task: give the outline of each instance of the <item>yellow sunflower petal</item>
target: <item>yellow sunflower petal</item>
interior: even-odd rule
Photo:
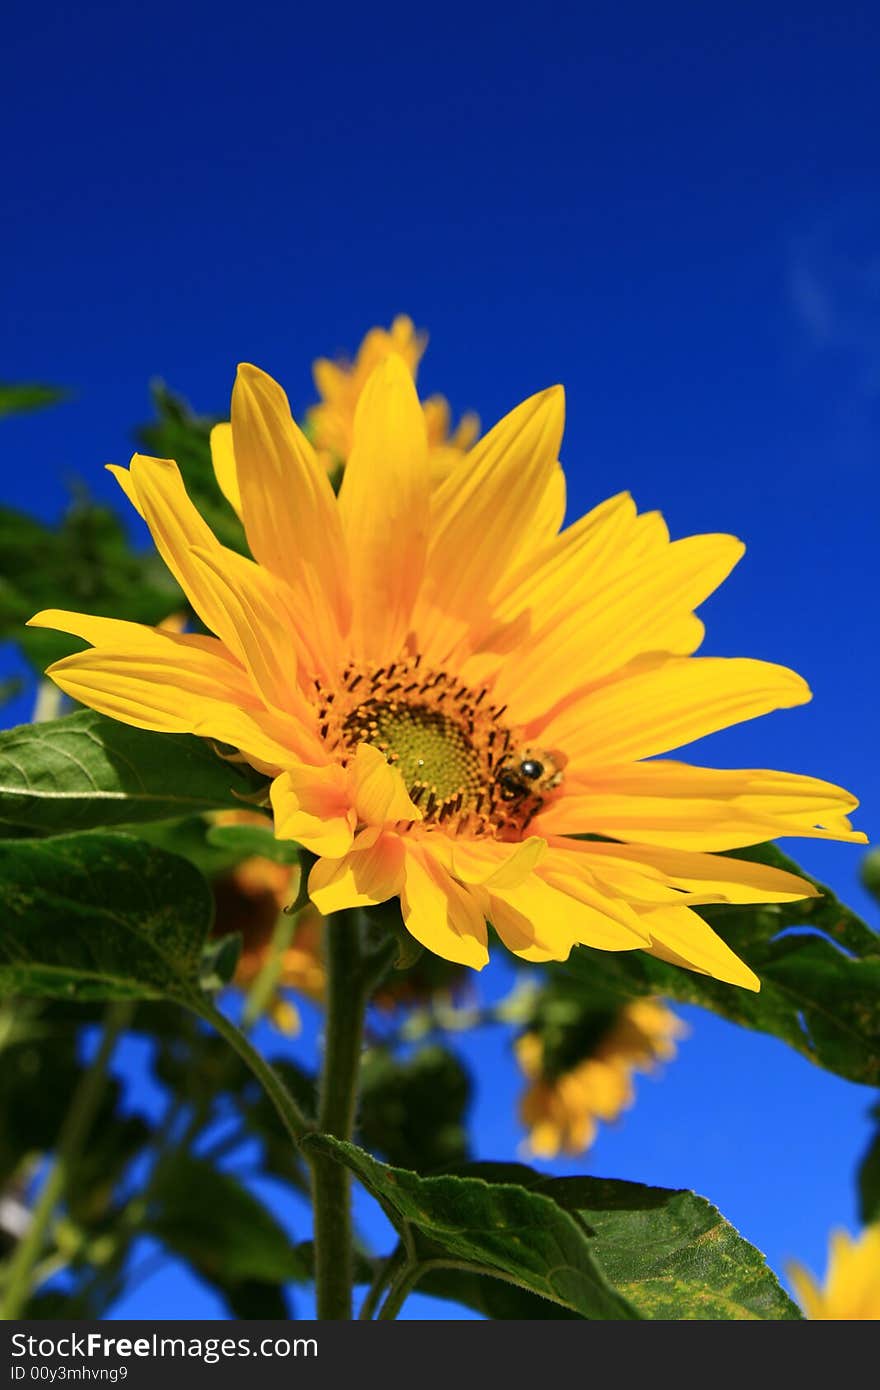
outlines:
[[[290,624],[284,620],[285,607],[277,585],[265,571],[248,559],[231,551],[221,552],[196,548],[193,553],[196,565],[201,567],[204,585],[212,590],[213,598],[224,611],[235,632],[237,650],[265,702],[283,711],[296,712],[304,718],[308,718],[308,709],[297,688],[295,643]]]
[[[583,585],[585,592],[598,580],[610,561],[614,562],[636,520],[636,505],[628,492],[622,492],[604,501],[547,543],[535,554],[506,574],[493,594],[493,606],[500,617],[510,619],[527,609],[535,613],[538,624],[548,621],[559,611],[569,608],[573,588]]]
[[[208,628],[232,650],[236,649],[237,635],[226,611],[193,552],[197,549],[222,556],[227,553],[191,502],[176,463],[170,460],[157,459],[135,454],[128,471],[113,467],[112,471],[147,523],[160,555],[185,592],[193,608]]]
[[[301,767],[284,773],[274,780],[270,792],[277,838],[296,840],[313,853],[337,859],[347,854],[352,845],[356,817],[350,806],[345,771],[336,764],[321,768]]]
[[[540,865],[538,877],[551,887],[583,904],[603,918],[603,929],[617,935],[636,938],[632,944],[645,945],[650,939],[637,912],[615,886],[603,880],[595,871],[593,858],[586,852],[591,846],[556,838],[547,845],[547,852]],[[669,891],[663,901],[669,901],[674,895]]]
[[[551,884],[535,873],[514,887],[490,890],[491,920],[502,939],[511,950],[527,959],[566,959],[573,945],[578,942],[610,950],[629,950],[645,945],[645,939],[601,911]]]
[[[567,493],[565,475],[560,465],[551,472],[533,514],[530,526],[521,533],[519,547],[508,563],[508,572],[515,572],[533,556],[541,552],[559,533],[565,514]]]
[[[693,850],[722,850],[743,847],[784,835],[842,839],[865,844],[866,836],[850,827],[846,814],[856,808],[859,801],[843,789],[818,779],[783,772],[756,770],[723,771],[698,767],[669,760],[590,769],[588,782],[559,797],[532,823],[538,833],[596,833],[620,839]]]
[[[811,699],[809,687],[795,672],[775,664],[742,658],[670,658],[605,683],[572,699],[540,728],[541,739],[547,747],[565,749],[572,774],[598,763],[602,765],[650,757],[772,710],[797,706]]]
[[[266,730],[274,722],[253,700],[253,709],[241,709],[240,691],[228,681],[226,670],[230,663],[219,659],[209,666],[203,650],[196,654],[170,645],[166,653],[98,647],[63,659],[49,668],[47,673],[66,694],[94,709],[136,727],[171,733],[193,733],[238,747],[248,758],[266,766],[281,768],[295,756],[294,750],[301,744],[301,733],[293,721],[275,721],[272,733]],[[187,640],[170,634],[158,634],[177,644]],[[283,735],[282,741],[274,736],[275,729]]]
[[[432,535],[426,575],[426,591],[419,629],[424,649],[441,652],[461,636],[461,627],[485,609],[490,593],[516,563],[535,514],[545,506],[549,488],[552,507],[559,504],[553,490],[564,419],[564,394],[559,386],[527,399],[487,433],[435,493],[432,511]]]
[[[142,652],[146,656],[172,653],[176,647],[178,654],[186,654],[196,663],[200,652],[209,659],[204,663],[205,671],[213,673],[232,698],[252,704],[258,703],[257,695],[246,672],[217,638],[199,634],[178,633],[164,627],[156,628],[124,620],[52,609],[41,611],[28,621],[27,626],[52,629],[78,637],[96,647],[108,647]]]
[[[232,436],[243,519],[254,559],[287,582],[320,627],[331,625],[337,634],[346,630],[350,608],[345,551],[338,508],[326,472],[316,458],[313,448],[293,420],[285,392],[272,378],[251,364],[240,364],[232,397]]]
[[[518,722],[533,720],[569,690],[592,684],[619,669],[641,653],[668,650],[670,630],[722,583],[744,552],[743,543],[727,535],[694,536],[668,545],[651,564],[637,564],[609,581],[594,583],[586,594],[579,584],[572,591],[568,611],[563,615],[557,610],[531,638],[501,666],[495,689],[495,697],[508,704]]]
[[[351,801],[357,813],[358,820],[366,825],[375,826],[398,821],[417,821],[422,819],[422,813],[410,799],[400,773],[387,762],[384,755],[370,744],[360,743],[357,747],[350,774]]]
[[[723,982],[758,991],[761,983],[754,973],[722,940],[697,913],[686,907],[656,909],[645,914],[643,920],[652,940],[650,953],[666,961],[710,976]]]
[[[213,427],[210,436],[210,444],[214,474],[221,491],[241,520],[243,515],[241,497],[234,453],[231,422],[222,422]]]
[[[807,1270],[795,1262],[791,1262],[786,1270],[796,1298],[808,1320],[822,1320],[826,1318],[824,1298],[817,1282]]]
[[[791,902],[820,896],[819,891],[805,879],[775,867],[720,855],[634,844],[585,843],[583,857],[601,875],[606,860],[616,865],[627,860],[642,869],[646,866],[660,874],[666,883],[685,892],[698,894],[709,893],[713,900],[731,903],[768,903]]]
[[[401,358],[392,353],[373,371],[359,399],[354,424],[354,441],[339,494],[339,507],[349,552],[355,607],[353,636],[357,655],[383,660],[397,655],[409,630],[413,608],[423,577],[428,532],[429,486],[425,421],[411,375]]]
[[[316,907],[325,916],[348,908],[374,905],[400,894],[404,878],[404,846],[400,837],[393,834],[380,834],[374,843],[363,849],[354,849],[342,858],[322,858],[313,866],[309,880],[309,894]]]
[[[538,837],[530,836],[521,842],[503,842],[490,839],[476,840],[453,838],[449,841],[449,860],[447,865],[458,879],[465,883],[484,886],[488,888],[503,888],[515,886],[528,876],[546,853],[546,843]]]
[[[487,933],[484,915],[474,897],[454,880],[434,858],[428,846],[416,843],[407,845],[404,882],[401,894],[401,906],[404,922],[411,935],[428,949],[445,959],[480,970],[488,961]]]

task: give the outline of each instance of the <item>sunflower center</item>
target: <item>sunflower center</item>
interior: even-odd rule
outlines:
[[[439,801],[476,793],[481,786],[481,761],[478,753],[462,727],[452,718],[429,706],[369,702],[355,710],[347,722],[347,732],[378,747],[400,772],[411,794],[421,788],[427,791],[433,790]]]
[[[524,746],[516,731],[503,722],[504,708],[492,705],[487,687],[472,689],[444,672],[425,672],[418,657],[407,657],[386,667],[351,665],[343,671],[338,688],[331,692],[317,686],[320,734],[344,766],[360,742],[375,745],[400,772],[412,800],[421,809],[425,828],[442,824],[446,831],[518,840],[546,798],[561,783],[564,760],[559,754]]]

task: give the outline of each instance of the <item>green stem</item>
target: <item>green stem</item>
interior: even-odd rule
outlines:
[[[382,1261],[377,1271],[359,1312],[359,1320],[371,1320],[378,1307],[381,1298],[386,1288],[393,1277],[396,1269],[407,1260],[398,1248]]]
[[[423,1266],[406,1264],[397,1274],[391,1283],[387,1297],[378,1315],[378,1320],[395,1320],[407,1297],[421,1276],[424,1271]]]
[[[238,1054],[259,1082],[271,1101],[295,1145],[314,1129],[314,1125],[307,1119],[275,1071],[252,1045],[246,1035],[221,1012],[213,1004],[206,996],[195,996],[189,1002],[189,1007],[206,1022],[210,1023]]]
[[[326,938],[328,980],[324,1054],[318,1123],[321,1131],[343,1140],[350,1140],[354,1126],[364,1018],[369,980],[361,945],[362,927],[360,911],[335,914],[327,921]],[[353,1253],[351,1206],[351,1179],[347,1168],[325,1155],[310,1155],[313,1184],[317,1316],[323,1320],[351,1320],[352,1313]]]
[[[47,1232],[71,1171],[77,1160],[99,1109],[111,1059],[120,1035],[129,1023],[134,1006],[127,1003],[113,1004],[106,1012],[102,1039],[95,1057],[77,1085],[60,1132],[55,1158],[48,1171],[34,1206],[29,1227],[12,1255],[7,1273],[3,1298],[0,1304],[0,1319],[11,1320],[19,1317],[28,1300],[34,1284],[34,1270],[42,1254]]]

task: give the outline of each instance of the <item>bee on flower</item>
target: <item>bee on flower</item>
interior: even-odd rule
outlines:
[[[787,772],[716,770],[666,758],[673,749],[736,723],[808,701],[810,689],[796,673],[765,661],[695,655],[705,632],[695,610],[739,561],[744,546],[731,535],[701,535],[673,541],[659,513],[640,514],[628,493],[613,497],[564,529],[565,481],[559,461],[564,421],[564,392],[550,387],[517,406],[458,460],[439,484],[432,469],[428,423],[413,380],[412,351],[396,341],[356,391],[342,485],[335,495],[323,459],[293,419],[282,387],[253,365],[239,367],[229,424],[213,431],[217,479],[242,519],[252,559],[222,546],[197,511],[174,461],[135,455],[129,469],[112,468],[208,634],[171,633],[109,618],[50,610],[30,622],[78,635],[91,647],[52,665],[49,676],[74,699],[137,727],[200,736],[228,748],[264,775],[277,837],[297,841],[317,857],[307,884],[312,903],[323,915],[398,898],[405,927],[423,948],[477,970],[488,961],[488,922],[507,948],[528,961],[564,960],[578,943],[613,951],[642,950],[729,983],[756,990],[760,981],[694,909],[707,903],[788,903],[817,893],[799,876],[723,853],[779,836],[800,835],[864,842],[847,820],[856,798],[828,782]]]
[[[659,1000],[647,998],[633,1001],[623,1007],[595,1043],[590,1055],[558,1073],[547,1067],[543,1039],[537,1031],[527,1031],[515,1043],[516,1060],[529,1083],[520,1101],[520,1118],[528,1133],[528,1147],[538,1158],[551,1159],[563,1153],[573,1156],[585,1152],[596,1139],[599,1122],[612,1122],[635,1101],[633,1079],[635,1072],[653,1072],[660,1062],[671,1060],[676,1054],[676,1042],[687,1034],[686,1025]]]

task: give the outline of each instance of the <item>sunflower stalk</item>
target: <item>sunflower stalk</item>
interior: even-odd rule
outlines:
[[[342,1140],[351,1140],[354,1129],[366,1006],[377,980],[386,972],[396,948],[391,940],[383,948],[368,950],[365,945],[366,925],[363,911],[356,909],[332,915],[327,921],[327,1014],[319,1106],[319,1130]],[[324,1155],[310,1154],[313,1182],[316,1295],[319,1320],[352,1320],[353,1248],[350,1174],[346,1168]]]

